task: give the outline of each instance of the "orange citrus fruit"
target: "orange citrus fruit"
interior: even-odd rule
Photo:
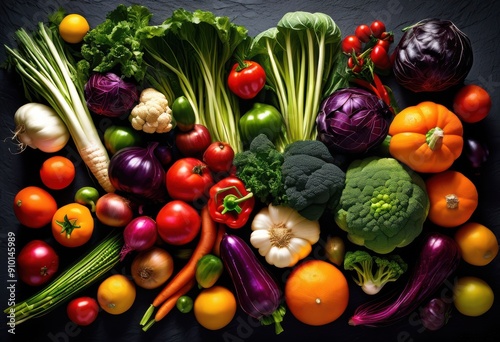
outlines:
[[[98,287],[97,295],[98,303],[103,310],[111,314],[121,314],[130,309],[134,302],[136,297],[136,289],[133,282],[123,275],[119,274],[114,274],[105,279]]]
[[[74,44],[82,42],[83,38],[87,33],[90,29],[89,23],[84,16],[77,14],[67,14],[63,19],[59,25],[59,33],[61,37],[65,42]]]
[[[346,309],[348,304],[349,294],[348,284],[346,279],[342,272],[335,266],[323,260],[308,260],[298,265],[293,269],[288,278],[285,285],[285,300],[290,312],[300,321],[306,324],[315,326],[324,325],[334,321],[342,315]]]
[[[460,249],[463,260],[472,265],[477,266],[484,266],[490,263],[497,255],[499,251],[499,245],[495,234],[490,229],[483,225],[475,222],[469,222],[459,227],[454,236],[457,243]]]
[[[204,327],[210,330],[217,330],[222,328],[229,324],[234,317],[237,309],[237,303],[234,294],[228,288],[218,285],[217,285],[204,289],[199,293],[194,302],[194,307],[193,307],[196,320]]]

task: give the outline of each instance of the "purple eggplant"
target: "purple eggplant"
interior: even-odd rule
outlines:
[[[470,137],[464,140],[464,154],[468,162],[477,176],[480,173],[481,169],[488,159],[489,155],[489,150],[487,144],[483,141],[479,139]]]
[[[235,235],[226,234],[222,239],[220,245],[220,255],[226,269],[231,278],[235,288],[239,304],[242,310],[250,316],[261,321],[262,324],[275,324],[276,335],[284,331],[280,323],[283,319],[286,310],[282,304],[283,300],[283,292],[273,277],[268,272],[257,258],[247,243],[242,239]]]

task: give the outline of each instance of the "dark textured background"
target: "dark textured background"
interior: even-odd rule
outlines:
[[[493,107],[489,117],[469,129],[486,137],[491,150],[490,160],[480,176],[470,175],[478,188],[480,200],[474,219],[489,227],[500,237],[500,200],[497,193],[500,188],[500,158],[497,150],[500,146],[500,101],[499,32],[500,1],[433,1],[390,0],[386,2],[368,0],[332,1],[264,1],[260,0],[242,1],[160,1],[144,0],[140,2],[154,12],[153,23],[160,23],[179,7],[208,10],[216,14],[229,16],[235,23],[246,26],[252,36],[276,24],[284,13],[298,10],[327,13],[337,22],[344,36],[351,33],[357,25],[379,19],[385,22],[388,29],[394,31],[396,43],[401,36],[401,29],[422,19],[432,17],[451,20],[471,38],[474,52],[474,65],[465,82],[480,84],[489,91],[493,99]],[[138,322],[155,294],[139,290],[134,308],[122,315],[114,316],[104,313],[89,327],[72,327],[65,313],[65,306],[60,307],[48,315],[25,323],[17,327],[15,336],[7,335],[5,329],[5,316],[1,315],[0,340],[39,341],[243,341],[273,340],[278,341],[305,341],[309,339],[336,341],[410,341],[438,340],[451,341],[498,341],[500,309],[500,296],[489,313],[477,318],[465,317],[454,311],[448,325],[434,333],[426,332],[414,314],[387,328],[375,328],[352,327],[347,324],[348,319],[358,305],[368,299],[356,286],[351,286],[351,297],[348,309],[337,321],[322,327],[308,326],[297,322],[289,312],[282,325],[286,331],[275,337],[273,327],[261,327],[239,310],[231,324],[221,331],[209,332],[196,323],[192,315],[184,315],[174,312],[146,333],[141,332]],[[39,185],[37,166],[46,156],[36,151],[26,151],[20,155],[11,154],[12,144],[1,142],[0,177],[1,186],[0,197],[0,307],[6,307],[6,232],[16,232],[18,252],[25,242],[34,238],[48,238],[47,230],[29,231],[18,224],[11,209],[12,200],[16,192],[26,185]],[[93,27],[104,20],[105,14],[116,7],[119,1],[62,0],[50,1],[3,0],[0,6],[0,44],[14,46],[14,31],[21,26],[32,29],[38,21],[46,21],[47,15],[61,6],[68,12],[82,13]],[[10,136],[13,128],[13,115],[16,109],[26,102],[16,78],[0,70],[0,137],[2,141]],[[486,267],[461,266],[456,276],[475,275],[487,281],[498,296],[500,285],[500,257]],[[447,93],[434,97],[411,94],[401,89],[389,78],[387,82],[393,89],[401,107],[429,99],[449,105]],[[81,186],[88,185],[89,178],[79,177],[72,187],[57,194],[56,199],[62,203],[72,196],[73,192]],[[83,253],[84,249],[65,251],[59,248],[62,267]],[[34,291],[18,282],[16,296],[19,301]],[[62,153],[76,160],[77,156],[70,143]],[[407,249],[407,256],[417,257],[417,249]],[[83,294],[95,295],[96,286],[87,289]],[[443,293],[448,292],[454,278],[442,288]],[[85,175],[84,165],[78,163],[79,175]],[[114,271],[127,274],[128,270],[125,265]],[[0,47],[0,62],[5,59],[5,51]],[[127,5],[134,2],[122,1]]]

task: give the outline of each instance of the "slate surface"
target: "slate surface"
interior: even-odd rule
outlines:
[[[432,17],[451,20],[471,38],[474,52],[474,65],[465,82],[480,84],[489,91],[493,99],[493,108],[488,118],[470,129],[486,138],[491,150],[489,162],[480,176],[470,175],[476,184],[480,195],[480,202],[474,218],[492,229],[500,239],[500,201],[497,193],[500,188],[500,157],[497,151],[500,146],[500,69],[497,62],[500,52],[498,23],[500,10],[500,1],[429,1],[391,0],[384,2],[370,0],[332,1],[264,1],[260,0],[242,1],[162,1],[144,0],[140,2],[154,13],[152,23],[158,23],[168,17],[175,8],[183,7],[188,10],[201,9],[228,16],[236,23],[246,26],[252,36],[276,24],[284,13],[298,10],[327,13],[337,22],[344,36],[351,33],[358,24],[369,23],[375,19],[383,20],[398,41],[402,35],[401,29],[422,19]],[[88,327],[74,327],[65,315],[65,306],[61,306],[46,316],[26,322],[15,329],[15,335],[6,333],[6,316],[1,314],[0,340],[39,341],[227,341],[259,341],[263,340],[286,341],[328,340],[333,341],[422,341],[426,340],[461,341],[498,341],[500,306],[498,300],[489,312],[478,318],[466,317],[454,311],[448,325],[433,334],[424,330],[418,319],[417,312],[389,327],[381,328],[351,327],[346,322],[358,304],[370,299],[355,286],[351,286],[351,297],[348,309],[337,321],[322,327],[307,326],[297,321],[288,312],[282,325],[286,331],[275,337],[273,327],[262,327],[239,310],[231,324],[221,331],[208,331],[197,324],[192,315],[173,313],[146,333],[141,331],[138,322],[155,294],[140,290],[133,309],[120,316],[101,314],[98,320]],[[30,238],[48,238],[47,231],[29,231],[19,225],[11,209],[13,197],[18,190],[27,185],[40,184],[36,168],[45,156],[35,151],[25,151],[22,155],[11,154],[12,145],[2,141],[0,163],[0,253],[2,262],[0,268],[0,307],[7,306],[6,255],[8,232],[15,232],[17,252]],[[0,6],[0,44],[13,46],[14,30],[22,26],[31,30],[37,22],[46,20],[47,15],[62,5],[68,12],[84,13],[92,27],[104,20],[105,14],[120,3],[131,4],[131,1],[107,1],[73,0],[42,1],[3,0]],[[14,111],[26,101],[15,77],[1,69],[0,74],[0,138],[4,140],[12,135]],[[498,295],[500,287],[500,258],[481,268],[461,265],[457,275],[476,275],[487,281]],[[389,79],[388,83],[393,89],[402,108],[428,98],[449,105],[449,97],[441,95],[433,98],[409,93]],[[80,176],[70,189],[62,191],[55,196],[58,201],[66,201],[79,186],[88,185],[88,179]],[[61,264],[65,266],[85,250],[64,251],[58,248],[61,252]],[[35,291],[17,282],[16,299],[20,300]],[[455,277],[442,287],[442,294],[448,294]],[[415,249],[407,249],[408,257],[415,258],[419,252]],[[82,293],[95,296],[96,285]],[[127,264],[114,271],[128,274]],[[0,62],[5,59],[5,51],[0,47]],[[79,165],[80,173],[85,174],[83,165]],[[64,153],[74,153],[68,148]]]

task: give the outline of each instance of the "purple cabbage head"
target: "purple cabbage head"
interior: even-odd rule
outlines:
[[[372,148],[377,146],[386,138],[392,117],[392,113],[388,105],[377,96],[369,91],[359,88],[344,88],[333,93],[322,102],[316,121],[318,134],[318,140],[322,141],[332,152],[356,154],[364,153]]]
[[[106,73],[93,73],[85,85],[84,93],[88,108],[93,112],[100,115],[111,117],[118,117],[129,114],[139,99],[139,92],[135,83],[125,81],[119,76],[113,73],[110,72]]]
[[[462,83],[471,69],[473,61],[473,54],[470,39],[449,20],[426,19],[408,28],[395,48],[393,54],[394,59],[393,68],[395,79],[399,84],[413,92],[433,92],[442,91],[452,86]]]

